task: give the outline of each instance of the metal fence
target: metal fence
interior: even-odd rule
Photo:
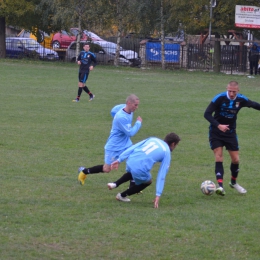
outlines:
[[[165,69],[181,69],[194,70],[213,71],[214,64],[216,64],[213,46],[206,44],[202,45],[198,44],[190,44],[184,45],[166,42],[165,47]],[[140,41],[140,39],[122,39],[121,45],[122,49],[130,51],[138,56],[138,59],[134,56],[125,57],[121,55],[119,65],[126,65],[144,68],[161,68],[162,66],[161,44],[157,41],[154,45],[146,41]],[[220,71],[224,73],[239,74],[245,74],[249,72],[248,51],[247,46],[231,45],[222,45],[220,49],[220,55],[219,59],[220,63]],[[92,51],[96,52],[101,64],[105,64],[113,66],[114,62],[113,61],[115,57],[115,48],[112,44],[113,47],[100,45],[98,51],[94,48]],[[69,48],[58,51],[59,59],[63,61],[75,61],[75,54],[72,58],[72,52]],[[115,37],[106,40],[115,45],[116,41]],[[7,49],[10,51],[11,46],[7,41]],[[104,60],[105,54],[109,54]],[[124,55],[124,50],[120,52]],[[158,57],[151,57],[151,55],[156,56]]]
[[[246,73],[248,70],[247,47],[243,45],[241,49],[239,45],[222,45],[220,51],[220,72],[241,73]],[[187,49],[187,69],[209,70],[213,70],[214,62],[214,49],[209,45],[188,44]]]
[[[177,56],[179,57],[178,61],[173,62],[171,61],[166,61],[165,66],[167,68],[183,69],[192,70],[213,71],[215,64],[216,64],[215,59],[214,50],[213,46],[208,45],[192,44],[188,44],[184,46],[180,46]],[[219,60],[220,72],[231,74],[246,74],[249,72],[248,51],[247,46],[231,45],[221,45],[220,50],[220,57],[218,57]],[[142,65],[147,67],[162,66],[161,61],[153,62],[148,61],[147,55],[144,55],[141,57],[142,61]],[[161,50],[159,48],[155,51],[159,52]],[[144,52],[147,53],[147,50]]]

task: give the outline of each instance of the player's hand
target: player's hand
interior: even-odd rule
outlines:
[[[154,200],[154,208],[158,208],[159,206],[159,204],[160,196],[156,196],[156,198]]]
[[[92,71],[94,67],[92,65],[91,67],[90,65],[89,70]]]
[[[111,164],[111,170],[117,169],[115,170],[117,170],[119,166],[119,162],[117,160],[115,161]]]
[[[223,125],[219,124],[218,127],[219,130],[223,132],[225,132],[229,130],[230,130],[229,127],[229,125]]]
[[[81,65],[81,61],[77,61],[78,65]]]
[[[138,121],[142,122],[142,119],[139,115],[137,118],[137,122]]]

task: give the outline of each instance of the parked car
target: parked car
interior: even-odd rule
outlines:
[[[120,57],[128,60],[130,66],[138,66],[141,64],[141,60],[136,52],[135,52],[131,50],[124,50],[121,46],[120,48]],[[116,53],[117,44],[112,42],[104,41],[95,41],[94,43],[99,45],[105,50],[109,53],[115,55]]]
[[[109,53],[96,43],[90,42],[90,51],[94,53],[96,56],[96,58],[98,63],[108,64],[112,64],[114,63],[115,55]],[[65,60],[73,62],[75,62],[77,57],[76,56],[76,43],[75,41],[71,43],[67,49],[66,54]],[[127,59],[121,58],[120,59],[119,63],[122,65],[129,65],[129,61]],[[81,41],[80,44],[80,51],[83,50],[83,45],[84,41]]]
[[[75,33],[75,30],[70,30],[70,32],[64,31],[66,30],[61,30],[61,31],[54,34],[52,40],[52,45],[53,49],[64,49],[68,48],[68,47],[72,42],[78,40],[76,39],[77,33]],[[87,36],[84,34],[82,34],[81,40],[87,40]]]
[[[42,47],[36,40],[30,38],[12,37],[7,37],[6,40],[6,57],[15,58],[29,57],[42,59],[45,60],[58,60],[59,58],[58,53],[50,49]]]
[[[90,41],[104,41],[104,39],[103,39],[99,36],[96,34],[92,32],[87,30],[83,30],[82,33],[83,34],[84,34],[87,40]],[[77,28],[70,28],[70,31],[76,36],[78,35],[79,31],[79,29]]]
[[[47,48],[52,49],[52,41],[53,33],[48,34],[40,30],[38,31],[39,35],[37,40],[37,38],[33,33],[27,30],[23,29],[18,33],[17,37],[24,38],[31,38],[35,40],[40,43],[43,47]]]
[[[90,31],[84,30],[83,31],[88,37],[88,39],[91,39],[93,41],[103,41],[105,40],[101,38],[101,37],[94,33]]]

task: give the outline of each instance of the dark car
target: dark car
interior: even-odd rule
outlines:
[[[115,55],[111,53],[109,53],[103,48],[99,45],[95,43],[91,42],[90,43],[90,51],[94,53],[96,57],[98,63],[108,64],[112,64],[114,63]],[[66,58],[64,58],[68,61],[75,62],[77,57],[76,56],[76,42],[72,42],[69,46],[66,52]],[[124,58],[120,58],[119,63],[122,65],[129,65],[129,61],[128,60]],[[83,50],[83,45],[84,41],[80,42],[80,51]]]
[[[33,58],[37,58],[45,60],[58,60],[59,58],[58,53],[50,49],[46,48],[45,48],[39,44],[36,40],[30,38],[12,37],[7,37],[6,40],[6,57],[13,58],[21,58],[26,57]]]

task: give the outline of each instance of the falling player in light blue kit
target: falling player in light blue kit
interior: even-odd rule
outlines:
[[[113,119],[111,131],[105,146],[105,163],[101,165],[97,165],[92,167],[80,167],[78,171],[79,171],[78,180],[83,186],[87,175],[91,174],[104,173],[109,173],[111,170],[111,163],[118,158],[120,154],[132,145],[131,137],[137,133],[141,127],[142,123],[142,117],[138,116],[134,125],[132,126],[133,115],[139,104],[139,99],[136,95],[132,94],[126,98],[126,104],[122,104],[114,107],[111,112]]]
[[[169,133],[164,140],[155,137],[151,137],[140,142],[132,146],[126,150],[120,155],[118,159],[111,164],[111,169],[118,169],[120,163],[127,159],[126,164],[126,173],[119,179],[112,183],[108,183],[107,185],[110,190],[117,187],[123,183],[133,179],[135,182],[135,186],[129,187],[126,191],[117,194],[116,199],[124,202],[128,202],[131,200],[126,196],[130,196],[134,194],[138,193],[147,187],[152,183],[152,177],[150,171],[155,163],[160,162],[161,164],[158,172],[156,184],[156,196],[154,202],[154,207],[158,208],[160,196],[161,196],[164,188],[165,179],[169,169],[171,160],[171,153],[179,143],[180,139],[178,135],[174,133]]]

